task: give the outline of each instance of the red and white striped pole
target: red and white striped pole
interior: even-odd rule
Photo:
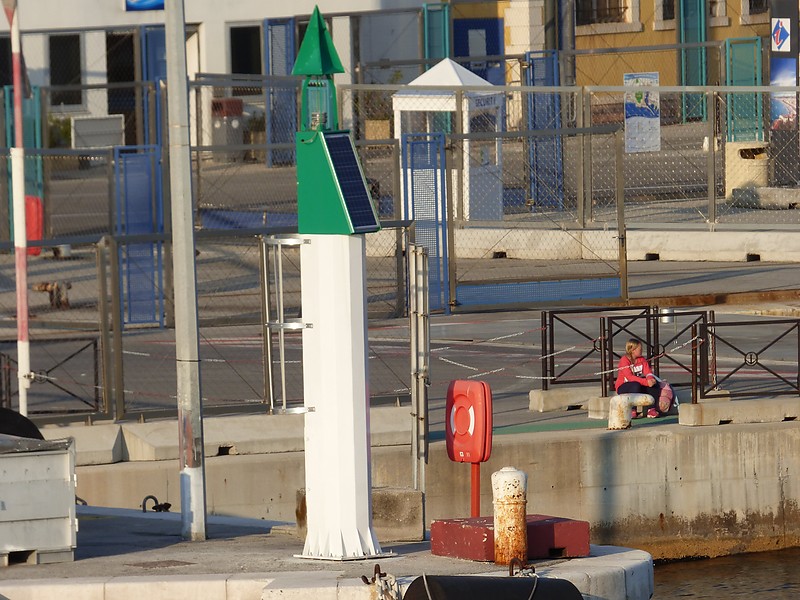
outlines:
[[[30,359],[27,280],[27,239],[25,205],[25,178],[24,155],[23,116],[22,110],[23,92],[20,30],[17,7],[17,0],[2,0],[11,31],[11,42],[14,100],[14,127],[15,135],[14,146],[11,150],[12,193],[13,203],[13,227],[15,248],[17,318],[17,336],[19,411],[24,417],[28,412],[27,392],[30,385]]]

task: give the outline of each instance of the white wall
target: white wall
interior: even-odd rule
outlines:
[[[294,0],[290,2],[280,2],[276,0],[239,0],[225,4],[222,11],[220,3],[212,0],[193,0],[184,2],[186,21],[198,23],[248,21],[299,15],[309,15],[313,12],[314,6],[318,5],[323,15],[328,14],[420,7],[423,0]],[[164,23],[164,11],[143,11],[125,12],[123,0],[100,1],[94,0],[37,0],[33,2],[19,2],[20,23],[23,31],[55,29],[81,29]],[[3,18],[0,22],[0,32],[8,32],[8,25]]]

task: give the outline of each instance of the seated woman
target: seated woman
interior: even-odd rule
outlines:
[[[661,394],[661,389],[655,376],[652,372],[648,362],[642,355],[643,344],[639,339],[631,338],[626,342],[626,354],[621,357],[617,369],[618,373],[615,383],[615,389],[617,394],[635,393],[648,394],[653,397],[653,407],[647,411],[648,418],[655,418],[667,413],[671,407],[666,406],[664,411],[660,411],[659,402]]]

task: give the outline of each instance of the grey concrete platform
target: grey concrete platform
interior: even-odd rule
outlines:
[[[203,542],[186,542],[181,539],[180,514],[141,512],[89,507],[79,507],[80,528],[74,562],[36,566],[19,564],[0,570],[0,600],[113,600],[194,598],[200,600],[257,600],[273,598],[375,599],[374,586],[362,583],[360,576],[373,577],[375,566],[395,578],[401,591],[423,572],[427,575],[475,575],[508,577],[507,569],[495,565],[430,555],[428,542],[382,546],[393,556],[372,560],[336,562],[297,558],[304,544],[280,523],[210,516],[207,527],[208,539]],[[590,558],[531,562],[539,576],[564,578],[573,582],[587,598],[646,600],[653,594],[653,569],[651,555],[641,551],[615,547],[593,546]]]
[[[177,420],[172,419],[140,423],[97,422],[91,426],[77,425],[68,426],[48,425],[40,428],[46,439],[76,438],[77,466],[108,464],[124,462],[175,460],[179,457]],[[229,455],[247,455],[303,451],[303,414],[283,414],[277,415],[253,414],[242,416],[227,416],[223,418],[209,418],[204,420],[204,453],[206,457]],[[412,420],[409,407],[382,407],[370,410],[371,446],[376,447],[408,444],[411,434]]]

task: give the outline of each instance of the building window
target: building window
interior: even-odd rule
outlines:
[[[262,57],[263,51],[261,39],[261,28],[257,26],[230,27],[231,74],[247,74],[262,75]]]
[[[9,37],[0,37],[0,85],[10,85],[13,83],[12,62],[12,57],[11,46]]]
[[[600,23],[616,23],[625,22],[625,14],[627,7],[625,3],[621,0],[577,0],[576,5],[576,24],[579,26]]]
[[[82,84],[81,55],[80,38],[79,34],[67,34],[65,35],[50,35],[49,40],[50,84],[54,87],[60,86],[77,85]],[[78,89],[72,90],[61,90],[53,89],[50,95],[50,102],[52,106],[69,105],[82,105],[82,90]]]
[[[675,6],[676,0],[662,0],[662,14],[661,21],[674,20],[676,13]]]
[[[769,0],[741,0],[741,11],[739,17],[740,24],[747,25],[765,23],[769,24]]]

